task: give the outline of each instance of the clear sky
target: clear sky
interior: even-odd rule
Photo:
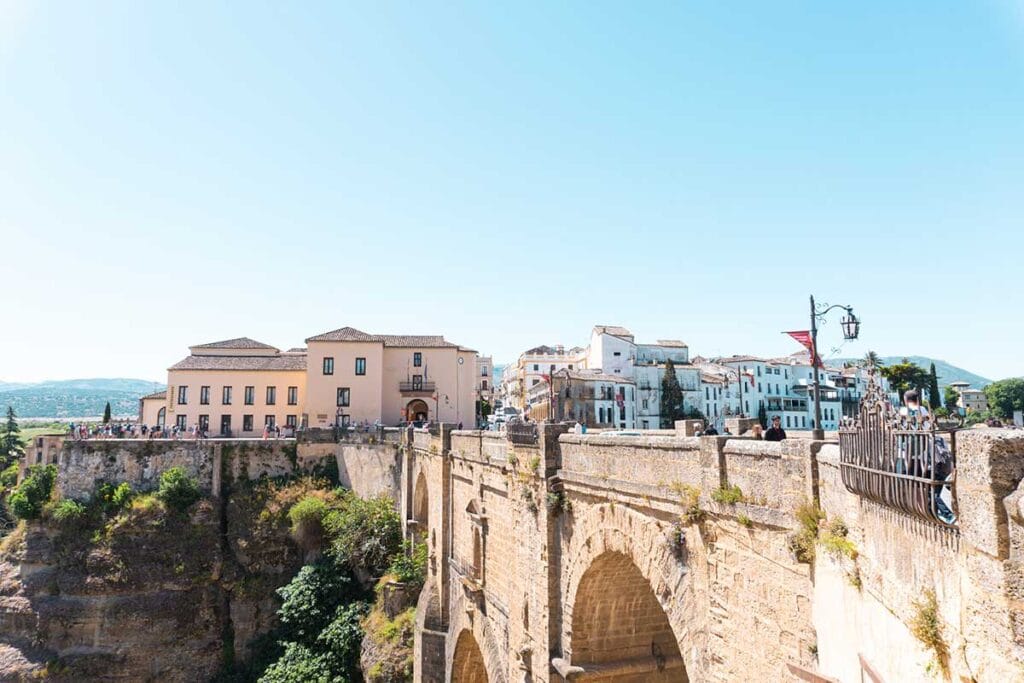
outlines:
[[[0,381],[116,376],[161,380],[190,344],[246,335],[287,349],[311,335],[346,325],[372,332],[438,334],[506,360],[539,343],[584,344],[594,323],[624,325],[641,339],[683,338],[695,354],[784,354],[800,349],[779,331],[807,328],[807,294],[832,303],[851,303],[864,321],[861,340],[843,347],[844,354],[931,355],[994,378],[1024,374],[1024,317],[1019,313],[1024,271],[1024,4],[1008,1],[431,3],[0,2],[0,263],[4,317],[0,346]],[[823,328],[822,349],[840,344],[837,315]]]

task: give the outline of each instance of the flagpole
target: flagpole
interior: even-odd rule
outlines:
[[[811,361],[813,369],[814,395],[814,423],[812,431],[812,439],[817,440],[824,440],[824,432],[821,422],[820,387],[817,347],[816,309],[813,295],[810,295],[810,304],[811,338],[812,345],[811,352]]]

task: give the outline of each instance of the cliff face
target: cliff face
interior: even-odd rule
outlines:
[[[70,527],[48,522],[32,522],[5,540],[0,565],[0,680],[20,680],[46,672],[52,680],[206,681],[231,663],[248,658],[248,644],[273,625],[277,603],[274,590],[288,581],[301,565],[301,555],[289,538],[285,514],[288,489],[303,489],[301,482],[281,490],[268,483],[246,483],[228,487],[220,498],[204,498],[186,513],[171,512],[151,498],[138,498],[130,508],[98,526],[83,524]]]

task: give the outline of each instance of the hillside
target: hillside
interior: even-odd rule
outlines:
[[[944,387],[955,381],[965,381],[970,383],[971,388],[980,389],[991,383],[991,380],[954,365],[942,360],[921,356],[885,356],[880,359],[887,365],[898,364],[905,358],[921,367],[927,370],[931,363],[935,364],[940,387]],[[860,362],[862,358],[829,359],[828,363],[833,366],[846,362]]]
[[[0,383],[0,409],[6,410],[7,406],[12,406],[20,418],[94,417],[102,415],[105,405],[109,400],[113,415],[135,415],[138,411],[138,400],[141,396],[163,389],[163,384],[143,380],[123,378],[93,378],[50,381],[35,383]]]

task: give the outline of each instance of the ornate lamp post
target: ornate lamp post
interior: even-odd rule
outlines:
[[[812,344],[811,355],[813,371],[814,393],[814,423],[812,431],[812,438],[816,440],[824,440],[824,432],[821,425],[821,418],[819,368],[817,348],[817,320],[824,322],[826,314],[832,310],[838,308],[845,310],[847,315],[841,319],[840,324],[843,331],[844,339],[849,340],[857,339],[859,333],[860,321],[854,314],[851,305],[816,306],[813,294],[810,298],[811,337]]]

